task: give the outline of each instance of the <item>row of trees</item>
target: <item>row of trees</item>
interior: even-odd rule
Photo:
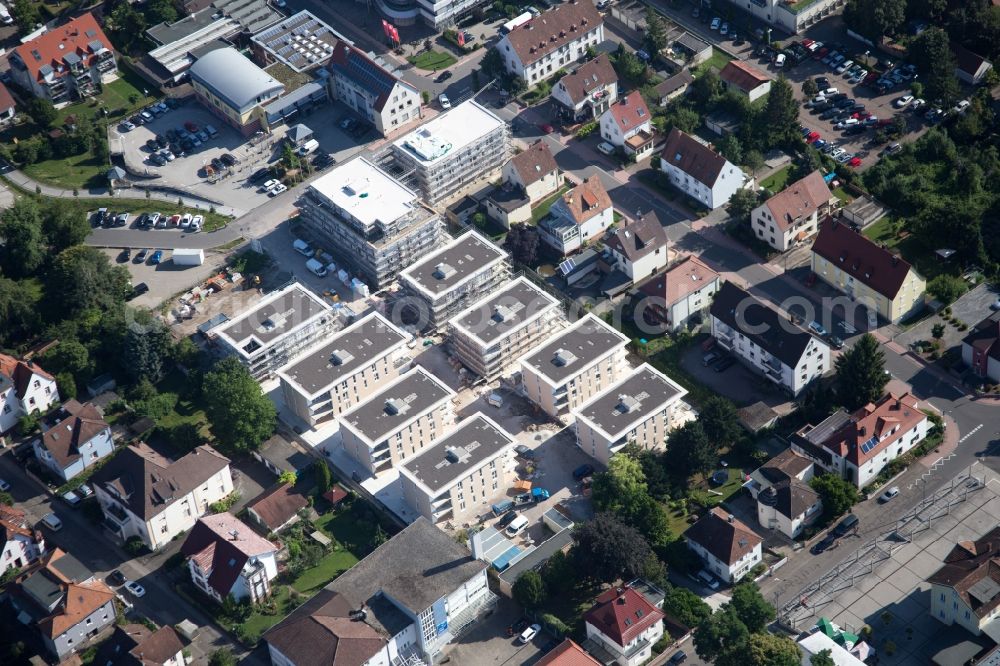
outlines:
[[[771,634],[766,631],[767,626],[775,619],[775,610],[762,596],[753,582],[742,582],[733,589],[732,598],[715,613],[701,621],[698,625],[694,636],[694,646],[699,657],[718,666],[801,666],[801,653],[795,641],[788,637]]]

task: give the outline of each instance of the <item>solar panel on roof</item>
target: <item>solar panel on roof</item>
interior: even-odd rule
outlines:
[[[873,436],[861,445],[861,451],[866,454],[870,452],[878,443],[877,436]]]
[[[575,262],[571,259],[567,259],[559,264],[558,268],[563,275],[567,275],[573,271],[575,267]]]

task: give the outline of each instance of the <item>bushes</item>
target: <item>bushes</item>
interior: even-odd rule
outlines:
[[[234,491],[220,501],[213,503],[209,507],[213,514],[217,514],[227,512],[234,505],[238,502],[241,497],[241,493]]]
[[[587,123],[583,125],[577,130],[576,135],[577,138],[582,139],[587,137],[599,128],[599,122],[594,120],[593,122]]]
[[[127,539],[123,547],[126,552],[133,557],[137,557],[147,550],[145,544],[139,536],[132,536]]]
[[[547,630],[556,635],[561,637],[567,635],[570,631],[570,629],[564,622],[554,615],[550,613],[546,613],[540,616],[541,623]]]

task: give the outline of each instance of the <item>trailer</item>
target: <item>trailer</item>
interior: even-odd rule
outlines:
[[[172,253],[172,260],[175,265],[190,266],[201,266],[204,262],[204,250],[200,249],[174,249]]]

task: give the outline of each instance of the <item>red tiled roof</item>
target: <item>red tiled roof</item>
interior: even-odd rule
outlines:
[[[971,76],[976,74],[984,62],[990,64],[985,58],[959,45],[955,45],[954,49],[957,67]]]
[[[678,129],[674,128],[669,134],[663,151],[661,155],[662,159],[710,188],[714,186],[727,163],[726,159],[711,148]]]
[[[650,122],[651,118],[649,111],[639,91],[634,91],[610,107],[608,111],[623,134]]]
[[[962,541],[956,544],[945,558],[943,566],[928,579],[930,583],[954,588],[965,603],[980,618],[984,617],[1000,605],[1000,593],[988,599],[981,594],[970,595],[971,588],[980,582],[989,579],[995,583],[1000,583],[1000,527],[996,527],[976,541]],[[985,586],[985,590],[996,590],[996,585]]]
[[[247,506],[248,510],[252,510],[263,524],[270,531],[276,531],[287,523],[302,509],[308,506],[308,499],[291,484],[280,484],[260,496]]]
[[[731,60],[727,64],[721,71],[720,76],[723,82],[736,87],[745,92],[748,93],[760,86],[769,82],[770,80],[765,74],[745,62],[738,60]]]
[[[730,565],[738,561],[762,543],[762,538],[741,521],[727,514],[725,510],[715,507],[684,532],[684,537],[698,544],[721,561]]]
[[[976,350],[986,354],[991,357],[1000,360],[1000,313],[993,313],[975,325],[971,331],[963,338],[962,343],[972,346]]]
[[[928,417],[920,410],[918,400],[908,392],[899,396],[889,393],[876,403],[870,403],[855,411],[848,422],[821,444],[826,448],[849,461],[857,467],[891,447],[920,422]],[[877,441],[866,452],[861,446],[873,438]]]
[[[627,645],[644,631],[662,620],[664,616],[663,612],[650,603],[641,593],[629,587],[609,589],[598,597],[594,606],[584,616],[583,620],[623,647]]]
[[[50,615],[37,623],[41,632],[52,638],[58,637],[86,619],[91,614],[115,598],[115,593],[106,584],[101,581],[92,580],[87,582],[65,584],[63,603]]]
[[[561,78],[557,85],[563,87],[573,104],[578,104],[594,91],[616,82],[618,79],[607,54],[602,54]]]
[[[554,649],[539,660],[535,662],[535,666],[601,666],[601,663],[592,657],[573,641],[567,638]]]
[[[0,82],[0,113],[4,112],[15,107],[16,106],[15,101],[6,85]]]
[[[33,79],[40,81],[45,80],[40,71],[45,64],[52,68],[57,76],[62,76],[58,68],[63,67],[64,72],[68,71],[63,62],[67,54],[74,53],[81,58],[85,67],[91,67],[96,54],[90,48],[90,44],[95,41],[100,42],[104,48],[111,50],[113,46],[92,14],[88,12],[59,27],[49,31],[30,41],[15,48],[15,53],[25,65]]]
[[[766,201],[764,205],[768,208],[772,217],[779,229],[786,230],[797,220],[806,218],[814,214],[822,207],[829,204],[832,195],[821,173],[817,170],[789,186]]]
[[[640,288],[641,292],[650,296],[664,299],[668,308],[690,294],[703,288],[712,282],[719,279],[720,275],[692,254],[647,282]]]
[[[80,458],[79,446],[88,442],[110,427],[105,421],[97,407],[90,403],[82,404],[72,399],[65,402],[63,408],[68,414],[62,421],[43,433],[42,443],[63,470]]]
[[[812,251],[825,259],[848,275],[891,300],[895,298],[912,267],[907,261],[883,248],[847,226],[829,218],[820,223],[819,232],[813,243]]]
[[[338,484],[335,484],[332,488],[323,494],[323,497],[332,504],[336,505],[348,497],[348,493],[344,488]]]
[[[560,4],[511,31],[506,37],[522,64],[526,67],[602,25],[603,19],[593,2],[589,0],[579,0]]]
[[[19,398],[23,399],[29,385],[32,375],[37,374],[46,379],[54,381],[53,377],[33,362],[27,362],[5,354],[0,354],[0,374],[10,378],[15,388],[15,390]]]
[[[594,176],[585,180],[563,195],[562,200],[573,219],[578,225],[583,223],[612,207],[612,203],[608,194],[599,178]]]
[[[195,560],[197,565],[204,571],[211,571],[207,581],[210,586],[224,597],[229,593],[249,558],[276,551],[276,546],[256,533],[247,525],[231,514],[223,513],[201,518],[192,529],[181,548],[181,552],[186,556]]]

